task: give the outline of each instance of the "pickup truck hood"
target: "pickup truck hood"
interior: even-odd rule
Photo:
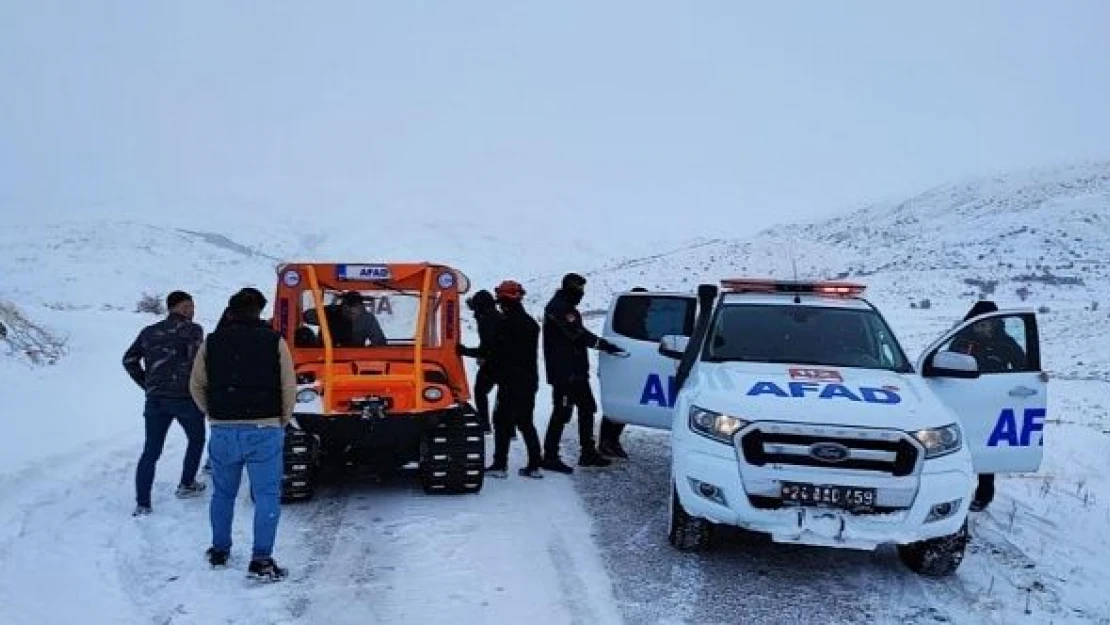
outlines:
[[[885,370],[754,363],[701,363],[696,367],[690,402],[702,408],[728,414],[750,421],[782,421],[844,426],[886,428],[908,431],[950,424],[955,420],[916,374],[902,374]]]

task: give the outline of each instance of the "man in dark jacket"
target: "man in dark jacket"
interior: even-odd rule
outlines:
[[[195,308],[191,295],[181,291],[174,291],[167,296],[168,315],[164,320],[144,328],[124,354],[122,361],[123,367],[137,385],[145,391],[144,419],[145,423],[145,444],[135,473],[136,505],[134,517],[152,513],[151,494],[157,462],[161,455],[170,426],[176,419],[185,432],[188,442],[176,495],[181,498],[199,496],[205,489],[205,484],[195,481],[205,441],[205,427],[203,415],[189,395],[189,377],[194,357],[204,338],[203,328],[192,321]]]
[[[562,462],[559,456],[559,446],[564,427],[570,420],[573,412],[577,407],[579,422],[579,440],[581,448],[578,465],[586,467],[606,467],[613,462],[597,453],[593,436],[593,422],[597,407],[589,381],[590,371],[587,350],[591,348],[614,354],[623,353],[619,347],[589,331],[584,325],[577,307],[583,299],[586,279],[574,272],[563,276],[562,284],[545,308],[543,330],[543,343],[547,380],[553,390],[553,411],[545,435],[543,468],[562,473],[572,473],[573,469]]]
[[[291,420],[295,403],[296,381],[292,356],[284,337],[261,322],[260,313],[266,301],[251,293],[240,290],[229,302],[230,318],[225,326],[210,335],[198,351],[191,373],[190,391],[197,404],[208,416],[211,433],[209,452],[212,467],[213,493],[210,504],[212,544],[207,553],[211,566],[223,566],[227,563],[232,545],[233,514],[243,469],[247,469],[254,503],[254,540],[248,575],[263,581],[275,581],[286,577],[287,571],[277,565],[272,556],[281,509],[280,500],[284,461],[284,428]]]
[[[1026,354],[1014,339],[1006,333],[1001,320],[996,318],[979,321],[959,333],[949,346],[948,350],[973,355],[981,372],[986,374],[1023,370],[1026,364]],[[977,487],[970,507],[970,511],[983,511],[992,503],[995,493],[995,474],[979,474]],[[999,311],[997,305],[993,301],[982,300],[975,303],[964,317],[965,322],[980,316]]]
[[[488,396],[497,382],[493,365],[491,360],[502,317],[497,308],[495,298],[486,290],[480,290],[465,302],[473,313],[478,327],[479,345],[476,349],[459,344],[458,354],[477,359],[479,366],[474,383],[474,394],[476,407],[483,424],[483,430],[488,434],[491,430],[491,422]]]
[[[375,314],[367,310],[364,296],[356,291],[348,291],[342,295],[338,304],[325,307],[334,346],[341,347],[384,346],[388,344],[388,340]]]
[[[518,429],[527,447],[528,465],[520,469],[519,474],[526,477],[540,478],[541,448],[534,422],[535,398],[539,384],[538,363],[540,326],[524,309],[521,301],[526,292],[518,282],[506,279],[495,290],[497,301],[504,316],[500,323],[491,355],[498,374],[497,404],[494,413],[495,435],[495,450],[493,462],[486,472],[493,477],[504,477],[507,467],[507,458],[512,432]]]

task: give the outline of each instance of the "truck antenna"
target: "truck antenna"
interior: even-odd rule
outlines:
[[[793,269],[793,279],[796,284],[799,279],[797,265],[797,260],[795,246],[796,239],[791,235],[790,244],[790,252]],[[799,304],[801,303],[800,296],[795,292],[794,303]]]

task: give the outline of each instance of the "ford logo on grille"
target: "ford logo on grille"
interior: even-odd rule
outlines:
[[[814,458],[826,462],[841,462],[849,458],[850,450],[845,446],[837,443],[827,442],[812,444],[809,449],[809,455]]]

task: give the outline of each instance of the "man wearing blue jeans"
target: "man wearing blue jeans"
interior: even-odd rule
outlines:
[[[210,509],[212,544],[206,554],[213,567],[226,566],[231,551],[234,508],[244,467],[248,474],[254,502],[253,546],[248,574],[263,581],[276,581],[286,577],[287,571],[277,565],[272,556],[281,510],[280,498],[283,469],[284,429],[291,419],[295,402],[296,384],[292,357],[284,338],[261,321],[260,314],[266,303],[264,296],[255,289],[243,289],[230,298],[228,322],[209,336],[199,349],[191,374],[190,389],[194,399],[208,417],[210,429],[209,454],[213,487]]]
[[[190,396],[189,377],[195,356],[203,340],[203,328],[192,321],[195,308],[191,295],[181,291],[173,291],[166,298],[168,314],[164,320],[144,328],[125,353],[122,362],[125,370],[146,395],[144,411],[145,445],[135,473],[136,507],[133,516],[145,516],[152,512],[151,494],[157,462],[161,456],[169,429],[176,419],[189,440],[176,493],[178,497],[194,497],[203,493],[206,485],[195,480],[205,441],[205,426],[203,414]]]

